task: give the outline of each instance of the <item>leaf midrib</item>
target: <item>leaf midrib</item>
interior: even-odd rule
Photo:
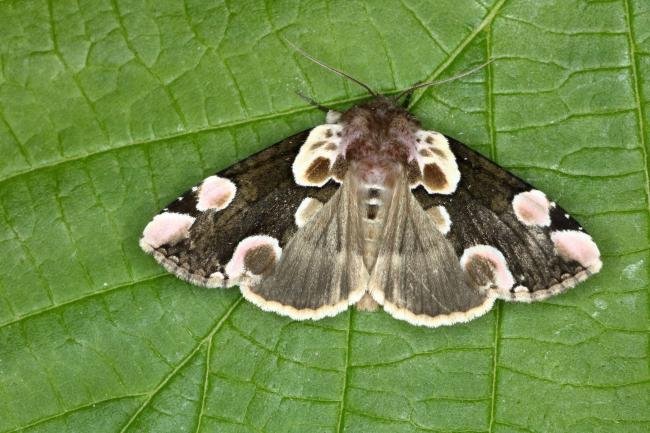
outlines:
[[[637,118],[639,131],[641,152],[644,158],[645,180],[645,187],[647,211],[650,219],[650,176],[649,172],[650,160],[650,155],[648,155],[647,140],[645,128],[643,106],[642,86],[640,85],[639,74],[637,67],[636,45],[634,39],[634,30],[630,0],[623,0],[625,12],[625,17],[628,31],[627,35],[630,54],[630,63],[632,72],[634,96],[637,107]],[[646,350],[646,357],[650,367],[650,340],[649,338]],[[650,248],[650,229],[647,234],[647,244]],[[647,311],[650,311],[650,295],[647,299]],[[650,327],[646,333],[650,334]]]

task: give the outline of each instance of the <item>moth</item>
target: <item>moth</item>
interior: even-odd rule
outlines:
[[[430,327],[469,321],[488,312],[496,300],[532,302],[562,293],[602,269],[598,247],[575,219],[541,192],[451,137],[423,129],[417,118],[397,102],[402,96],[431,83],[418,84],[395,98],[379,95],[362,82],[317,60],[301,51],[309,59],[365,87],[372,98],[343,112],[328,110],[324,124],[290,137],[200,182],[168,205],[146,225],[139,244],[172,274],[197,285],[212,288],[239,287],[244,297],[262,309],[300,320],[315,320],[340,313],[352,305],[367,310],[382,308],[395,318]]]

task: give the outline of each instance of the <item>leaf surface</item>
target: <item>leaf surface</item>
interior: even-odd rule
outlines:
[[[0,432],[450,432],[646,432],[650,427],[649,265],[650,7],[647,1],[526,0],[276,1],[58,1],[0,0],[0,270]],[[417,328],[378,313],[349,312],[324,321],[301,323],[263,312],[242,300],[237,290],[196,289],[166,274],[136,245],[143,227],[157,210],[199,179],[289,135],[322,122],[322,116],[293,93],[298,88],[324,104],[344,108],[365,98],[361,88],[321,69],[292,52],[280,35],[384,92],[397,92],[418,81],[449,77],[491,58],[495,61],[476,74],[415,94],[411,109],[427,126],[458,138],[537,186],[581,220],[600,246],[604,259],[603,272],[566,294],[535,305],[500,303],[489,315],[465,325],[434,329]]]

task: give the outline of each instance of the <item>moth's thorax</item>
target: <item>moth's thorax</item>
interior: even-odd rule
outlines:
[[[397,174],[415,157],[416,150],[415,141],[415,133],[420,127],[419,122],[410,113],[387,98],[379,97],[367,103],[352,108],[344,113],[340,119],[343,125],[342,138],[342,148],[345,157],[351,165],[355,167],[355,174],[362,182],[380,184],[392,182]]]

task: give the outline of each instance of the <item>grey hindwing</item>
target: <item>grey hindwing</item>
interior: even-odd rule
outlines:
[[[516,282],[509,292],[499,293],[499,297],[508,300],[530,301],[544,298],[562,292],[588,276],[590,272],[577,262],[564,259],[558,255],[550,234],[557,230],[584,231],[576,220],[569,216],[564,209],[554,204],[550,211],[551,225],[546,227],[524,225],[516,218],[512,203],[514,197],[519,193],[532,190],[532,186],[453,138],[447,137],[450,148],[455,156],[461,175],[457,190],[449,196],[430,195],[420,189],[413,192],[424,209],[440,205],[446,207],[451,219],[451,229],[447,237],[453,246],[457,255],[461,256],[466,248],[481,244],[493,246],[503,254],[510,271]],[[525,292],[514,293],[517,288]]]
[[[244,283],[244,295],[263,309],[277,312],[297,319],[318,318],[335,314],[346,309],[348,305],[359,300],[365,291],[368,276],[363,263],[358,222],[359,216],[359,206],[348,182],[343,182],[340,188],[316,215],[312,218],[295,234],[284,248],[279,261],[269,276],[262,277],[260,282]]]
[[[208,277],[215,272],[224,273],[224,267],[233,255],[233,251],[241,240],[249,236],[264,234],[279,239],[280,246],[284,246],[297,230],[294,219],[296,210],[304,198],[309,196],[325,203],[339,187],[333,181],[321,188],[306,188],[296,184],[291,169],[296,154],[310,132],[305,131],[286,139],[216,174],[233,182],[237,188],[236,195],[228,207],[220,211],[210,210],[201,212],[196,209],[197,199],[195,189],[186,191],[179,199],[173,201],[162,211],[189,215],[197,219],[189,230],[189,237],[172,245],[166,244],[155,249],[152,253],[157,260],[177,276],[198,285],[211,285]],[[230,285],[226,276],[225,286]]]
[[[413,323],[434,326],[467,320],[488,310],[491,306],[491,300],[483,293],[467,284],[456,253],[451,243],[443,236],[412,194],[405,179],[395,188],[384,230],[383,242],[375,265],[372,271],[369,285],[370,293],[390,314]]]

